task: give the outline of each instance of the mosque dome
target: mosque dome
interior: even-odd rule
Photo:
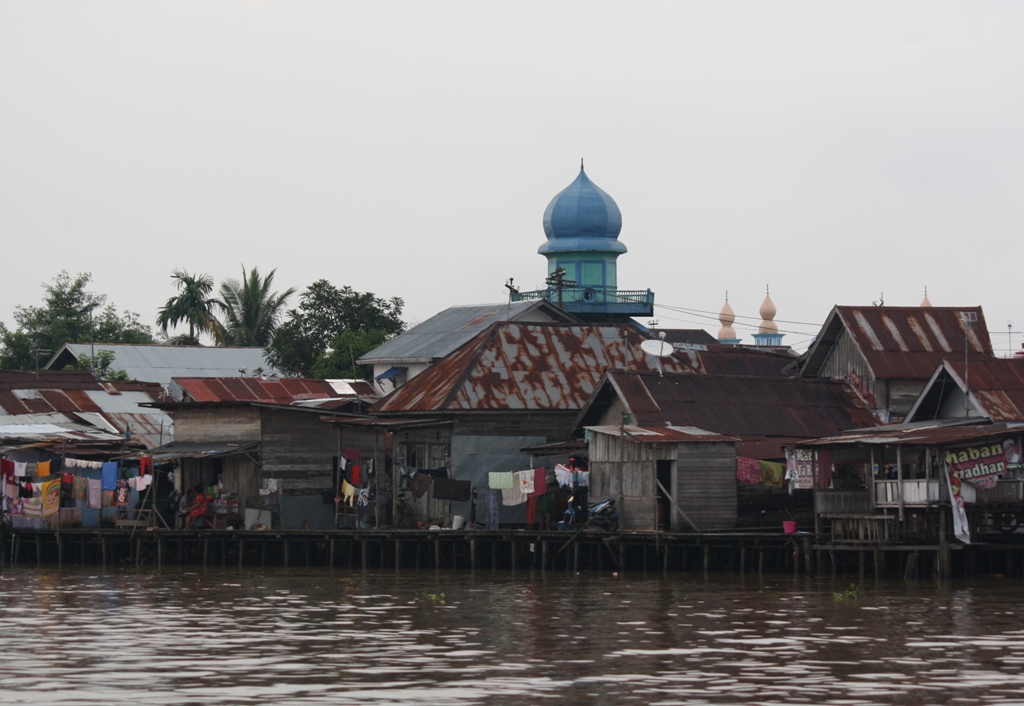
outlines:
[[[777,310],[768,293],[763,301],[759,310],[759,315],[763,318],[759,328],[759,333],[766,334],[774,334],[778,332],[778,327],[774,320]]]
[[[736,332],[733,326],[735,322],[735,314],[727,298],[719,314],[719,320],[722,326],[717,337],[720,340],[726,339],[729,340],[737,338]]]
[[[621,214],[615,201],[587,177],[581,162],[581,169],[577,178],[551,200],[544,213],[543,225],[547,240],[537,251],[544,255],[560,252],[596,251],[619,254],[627,252],[626,246],[617,240],[622,226]]]
[[[927,293],[927,286],[924,291],[924,297],[920,305],[920,307],[924,308],[928,308],[932,307],[932,303],[931,303]]]

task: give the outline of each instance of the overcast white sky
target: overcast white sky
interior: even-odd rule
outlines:
[[[542,215],[547,202],[574,179],[583,156],[589,176],[618,202],[623,215],[619,286],[655,290],[656,304],[717,313],[727,289],[737,315],[755,317],[768,282],[777,307],[787,341],[802,350],[834,304],[868,304],[883,292],[888,305],[918,305],[926,285],[934,305],[983,305],[997,350],[1007,351],[1007,319],[1015,321],[1014,348],[1024,332],[1021,267],[1024,178],[1024,4],[998,3],[477,2],[7,2],[0,4],[0,228],[4,269],[0,319],[11,324],[14,306],[39,303],[42,284],[62,270],[92,272],[96,289],[152,324],[157,307],[173,293],[169,274],[177,266],[223,278],[239,275],[241,265],[278,269],[278,284],[303,288],[318,278],[406,300],[406,320],[418,322],[449,305],[503,301],[508,276],[530,289],[544,280]],[[719,328],[716,320],[657,307],[662,326]]]

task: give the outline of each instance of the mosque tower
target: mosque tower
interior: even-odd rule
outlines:
[[[733,325],[735,321],[735,314],[728,301],[728,292],[726,292],[725,301],[719,316],[719,320],[722,326],[718,333],[717,339],[720,343],[734,345],[740,344],[741,339],[737,336]]]
[[[654,294],[649,290],[620,290],[617,286],[617,258],[628,250],[618,239],[622,224],[621,212],[614,200],[591,181],[585,172],[581,161],[581,169],[576,179],[551,200],[543,214],[543,227],[547,240],[537,251],[547,259],[547,289],[531,292],[513,293],[513,300],[545,299],[577,317],[587,320],[619,320],[653,315]]]
[[[777,325],[774,321],[777,311],[766,286],[766,296],[761,305],[759,313],[762,318],[758,333],[753,334],[755,341],[755,345],[759,347],[773,347],[782,345],[782,339],[784,334],[779,334]]]
[[[919,307],[926,308],[932,307],[932,303],[931,303],[927,293],[927,286],[924,289],[924,297]]]

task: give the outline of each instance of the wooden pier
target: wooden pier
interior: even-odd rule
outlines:
[[[492,531],[358,530],[320,531],[141,530],[115,529],[70,529],[54,530],[4,529],[0,534],[0,566],[63,565],[146,566],[178,565],[236,567],[299,566],[343,569],[605,571],[640,572],[838,575],[916,578],[986,575],[1024,576],[1024,540],[977,545],[848,545],[819,542],[812,534],[788,535],[764,532],[700,534],[639,532],[604,533],[512,530]]]
[[[813,571],[812,537],[763,533],[688,534],[641,532],[604,533],[511,530],[493,531],[357,530],[321,531],[284,531],[176,530],[134,531],[123,529],[68,529],[58,530],[7,529],[0,532],[0,561],[4,566],[49,565],[161,566],[181,565],[249,567],[288,566],[359,569],[380,569],[594,571],[633,571],[769,573]]]

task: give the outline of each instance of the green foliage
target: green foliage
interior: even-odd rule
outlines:
[[[286,374],[311,377],[360,377],[369,379],[373,370],[368,366],[355,366],[353,360],[405,329],[401,317],[404,301],[397,297],[386,300],[369,293],[360,293],[347,286],[338,288],[322,278],[310,285],[300,296],[299,306],[289,312],[289,320],[278,327],[267,354],[267,361]]]
[[[157,324],[165,336],[170,328],[182,323],[187,324],[189,328],[188,334],[181,334],[168,339],[173,345],[199,345],[199,334],[216,331],[217,325],[214,311],[217,304],[216,298],[212,296],[214,284],[213,278],[207,274],[191,275],[185,269],[175,269],[171,276],[178,291],[176,295],[168,299],[164,306],[158,310]]]
[[[281,293],[271,291],[276,269],[261,277],[257,268],[252,268],[247,274],[243,265],[242,270],[243,277],[241,281],[230,279],[224,281],[220,287],[217,305],[223,315],[223,319],[216,328],[215,336],[219,344],[238,346],[267,346],[271,341],[280,321],[286,301],[296,291],[293,287]]]
[[[45,294],[42,306],[17,307],[14,316],[17,327],[13,332],[0,324],[0,367],[8,369],[30,369],[36,366],[37,353],[43,363],[65,343],[81,342],[137,344],[154,342],[150,328],[141,323],[137,314],[129,311],[119,314],[115,306],[106,302],[106,295],[93,295],[86,290],[92,278],[90,273],[80,273],[73,278],[64,270],[50,284],[43,284]]]
[[[835,602],[854,602],[858,600],[859,596],[858,586],[855,584],[851,584],[848,590],[833,593]]]
[[[331,349],[319,354],[310,372],[310,378],[333,378],[350,379],[359,378],[368,380],[372,378],[373,367],[369,365],[358,365],[354,362],[365,354],[382,344],[390,337],[386,332],[377,330],[371,331],[348,331],[343,332],[334,338]]]
[[[72,369],[92,371],[97,378],[104,381],[127,381],[131,379],[124,369],[111,369],[115,354],[110,350],[100,350],[93,356],[86,355],[79,357],[75,366],[68,366],[64,369]]]

